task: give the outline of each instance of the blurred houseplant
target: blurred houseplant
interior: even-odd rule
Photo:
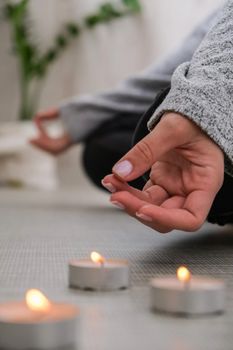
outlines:
[[[18,66],[19,86],[21,98],[20,103],[19,118],[20,122],[0,122],[0,185],[24,185],[38,189],[49,190],[57,189],[61,185],[67,186],[77,185],[76,179],[77,169],[75,168],[75,179],[70,179],[69,175],[74,167],[79,154],[79,148],[74,148],[63,157],[56,158],[34,148],[29,145],[28,139],[34,137],[36,131],[30,120],[36,111],[42,84],[51,66],[72,43],[81,35],[84,30],[91,30],[100,24],[109,22],[125,16],[139,12],[140,8],[139,0],[109,0],[98,7],[95,12],[88,15],[79,23],[66,23],[61,30],[56,36],[49,49],[43,53],[41,49],[33,29],[33,23],[31,19],[29,10],[30,0],[0,0],[0,13],[7,23],[11,30],[12,43],[13,51],[17,60]],[[22,123],[22,121],[30,121]]]
[[[5,0],[3,8],[4,17],[8,22],[11,28],[13,49],[15,55],[18,61],[20,96],[20,101],[19,120],[30,120],[36,112],[37,105],[42,82],[46,76],[50,67],[60,56],[73,41],[81,34],[83,30],[91,29],[102,23],[108,22],[130,14],[140,12],[140,7],[139,0],[122,0],[111,2],[106,2],[99,6],[95,12],[85,17],[80,24],[72,22],[65,24],[62,30],[55,38],[54,42],[46,52],[41,52],[37,44],[36,40],[31,34],[30,28],[32,24],[29,17],[29,4],[30,0],[20,0],[16,1]]]

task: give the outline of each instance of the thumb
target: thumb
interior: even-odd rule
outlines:
[[[158,160],[166,153],[170,150],[180,145],[184,142],[184,132],[183,128],[178,125],[172,117],[168,118],[162,118],[158,125],[145,137],[139,142],[123,157],[116,163],[112,170],[115,175],[119,177],[125,181],[131,181],[137,178],[142,175],[151,168],[154,163]]]

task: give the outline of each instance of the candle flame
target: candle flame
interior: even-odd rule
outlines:
[[[27,306],[33,311],[40,312],[45,312],[49,310],[51,306],[51,303],[41,291],[35,289],[32,289],[28,290],[25,297]]]
[[[91,260],[95,263],[97,263],[104,264],[105,260],[105,258],[98,253],[96,252],[92,252],[91,255]]]
[[[191,279],[191,272],[184,266],[182,266],[178,268],[177,273],[177,277],[179,281],[188,283]]]

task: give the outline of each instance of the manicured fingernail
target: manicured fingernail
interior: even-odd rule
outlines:
[[[151,217],[141,213],[139,213],[137,211],[136,215],[137,217],[145,221],[152,222],[152,218]]]
[[[125,206],[121,203],[117,201],[111,201],[111,203],[121,209],[125,209]]]
[[[117,164],[113,167],[113,171],[118,175],[122,177],[126,177],[127,176],[131,173],[133,169],[133,165],[127,160],[125,160]]]
[[[101,182],[102,184],[109,192],[114,193],[116,192],[116,188],[110,183],[106,183],[103,181]]]

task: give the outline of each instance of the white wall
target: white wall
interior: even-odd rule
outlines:
[[[90,93],[112,87],[120,80],[150,64],[171,47],[175,45],[190,31],[192,27],[209,13],[214,8],[220,4],[223,0],[141,0],[143,7],[143,14],[119,20],[114,23],[103,25],[94,30],[84,33],[53,67],[45,84],[42,95],[40,108],[45,108],[58,103],[63,99],[75,94]],[[31,14],[35,23],[35,30],[42,47],[47,47],[63,22],[70,19],[79,20],[96,7],[100,0],[31,0]],[[10,53],[10,40],[9,29],[6,24],[0,23],[0,103],[1,109],[0,120],[11,120],[16,118],[18,103],[18,92],[16,62],[14,57]]]

